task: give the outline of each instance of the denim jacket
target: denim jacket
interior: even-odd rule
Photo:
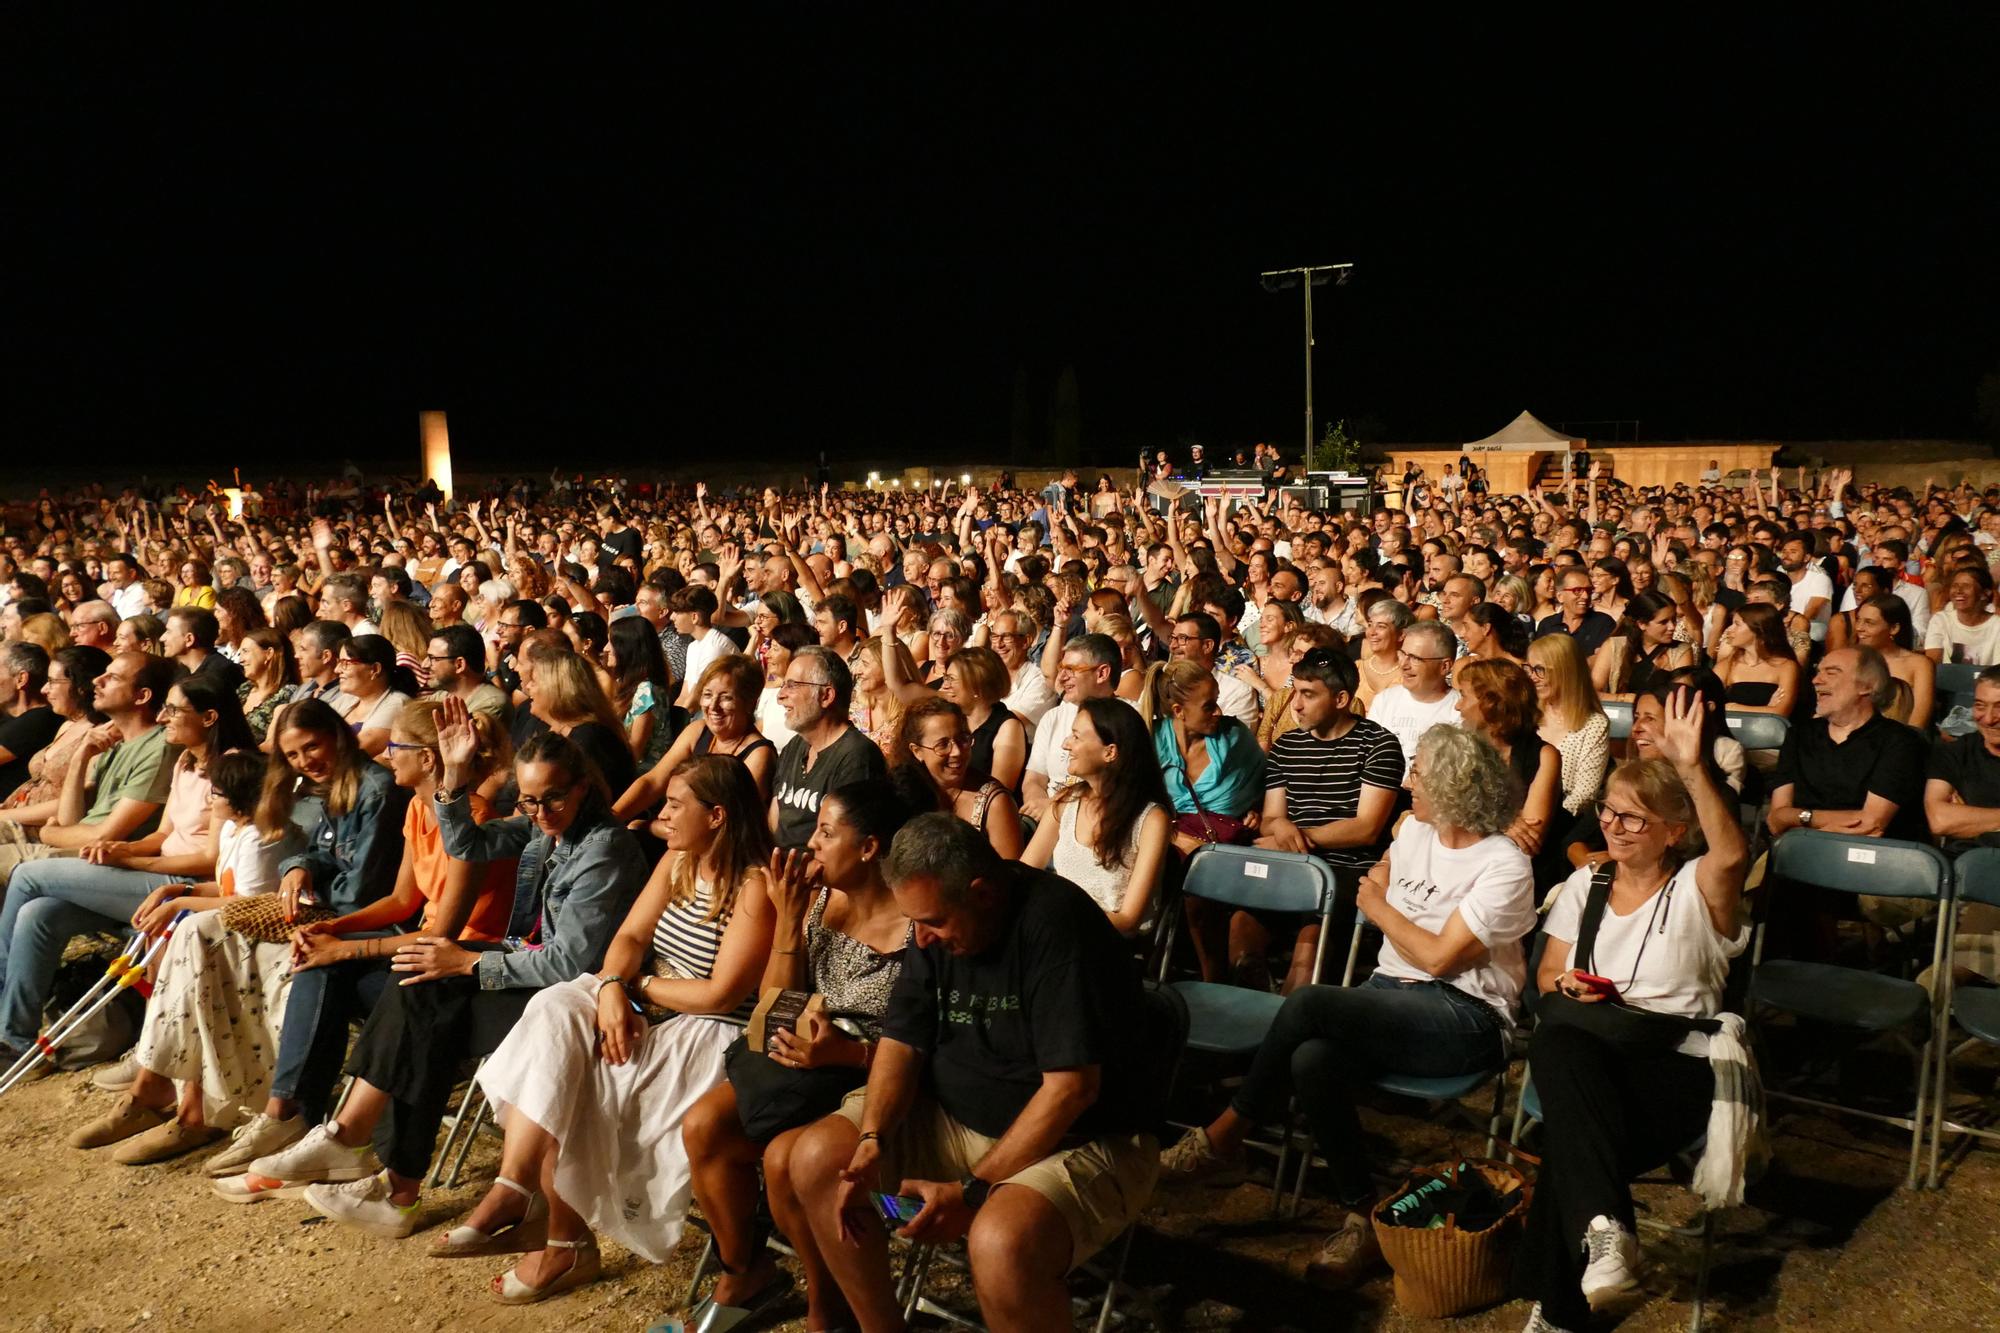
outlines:
[[[323,814],[307,835],[308,849],[281,862],[280,874],[302,867],[310,874],[315,899],[342,916],[393,892],[401,862],[404,817],[410,793],[397,785],[388,769],[371,761],[363,764],[355,806],[343,815]]]
[[[475,823],[467,796],[448,802],[438,793],[437,812],[445,850],[454,859],[471,862],[520,858],[508,938],[499,949],[482,952],[474,972],[482,990],[541,988],[578,977],[600,966],[607,949],[649,875],[637,837],[603,813],[587,826],[573,826],[560,840],[547,837],[525,815]]]

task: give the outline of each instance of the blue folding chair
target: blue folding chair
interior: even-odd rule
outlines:
[[[1730,735],[1747,750],[1778,750],[1782,748],[1789,730],[1789,722],[1784,716],[1776,714],[1726,709],[1723,718]]]
[[[1981,1045],[2000,1046],[2000,988],[1983,987],[1957,990],[1953,976],[1960,915],[1968,902],[2000,908],[2000,848],[1984,847],[1963,854],[1954,864],[1955,902],[1943,951],[1945,964],[1938,972],[1940,1014],[1935,1106],[1927,1184],[1934,1188],[1938,1186],[1938,1167],[1942,1137],[1947,1132],[2000,1142],[2000,1130],[1952,1121],[1948,1113],[1950,1059]],[[1950,1026],[1954,1019],[1968,1038],[1955,1049],[1950,1045]],[[1947,927],[1941,923],[1940,934],[1946,934]]]
[[[1630,738],[1634,713],[1634,702],[1605,700],[1600,705],[1609,722],[1609,738],[1613,741],[1624,741]]]
[[[1212,844],[1200,849],[1189,862],[1181,895],[1203,898],[1245,909],[1317,915],[1319,931],[1309,982],[1322,980],[1337,890],[1334,874],[1326,861],[1312,855]],[[1247,1059],[1260,1047],[1285,999],[1281,995],[1218,983],[1186,980],[1171,983],[1190,1011],[1187,1049],[1216,1057]],[[1290,1134],[1281,1135],[1279,1157],[1272,1184],[1274,1216],[1282,1202]],[[1170,935],[1162,953],[1172,954]]]
[[[1940,702],[1935,711],[1940,717],[1955,704],[1970,705],[1978,675],[1982,668],[1975,665],[1960,663],[1939,663],[1935,669],[1935,692]]]
[[[1886,1115],[1787,1092],[1767,1091],[1769,1097],[1896,1126],[1911,1131],[1907,1185],[1916,1188],[1936,1025],[1932,995],[1916,982],[1837,964],[1794,960],[1763,961],[1757,960],[1751,992],[1755,1006],[1891,1038],[1909,1054],[1916,1065],[1916,1096],[1909,1116]],[[1791,830],[1775,841],[1771,856],[1771,873],[1778,878],[1844,893],[1933,900],[1943,913],[1949,910],[1953,881],[1952,866],[1938,850],[1928,845],[1807,830]],[[1942,923],[1936,933],[1933,967],[1943,958],[1946,930]],[[1921,1045],[1910,1042],[1911,1029],[1922,1030]]]
[[[1190,861],[1182,892],[1186,895],[1245,909],[1316,915],[1321,925],[1310,980],[1319,981],[1323,968],[1335,895],[1335,879],[1326,861],[1312,855],[1212,844],[1200,849]],[[1185,980],[1171,984],[1186,1002],[1190,1017],[1187,1049],[1213,1056],[1247,1056],[1257,1051],[1284,1001],[1280,995],[1219,983]]]
[[[1493,1087],[1492,1109],[1486,1121],[1484,1156],[1493,1157],[1503,1122],[1506,1076],[1514,1057],[1510,1054],[1497,1068],[1461,1075],[1434,1077],[1392,1072],[1379,1075],[1368,1085],[1381,1091],[1422,1101],[1429,1106],[1444,1108],[1447,1113],[1459,1109],[1459,1103],[1490,1083]],[[1360,951],[1367,924],[1365,916],[1357,910],[1341,984],[1344,988],[1356,984]],[[1307,1174],[1314,1158],[1312,1139],[1305,1135],[1288,1211],[1295,1217],[1301,1208]],[[1295,1115],[1289,1115],[1276,1178],[1281,1193],[1287,1156],[1298,1133]],[[1530,956],[1528,974],[1532,979],[1539,956],[1539,943]],[[1279,1200],[1274,1195],[1274,1210]]]

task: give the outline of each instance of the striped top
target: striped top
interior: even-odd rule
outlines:
[[[1323,741],[1304,727],[1283,733],[1272,743],[1265,778],[1265,790],[1284,788],[1287,820],[1304,829],[1356,817],[1363,785],[1394,790],[1402,785],[1405,769],[1402,749],[1395,734],[1376,722],[1362,718],[1337,739]],[[1380,859],[1387,842],[1362,847],[1314,848],[1316,853],[1335,866],[1367,868]]]
[[[709,881],[697,876],[694,893],[667,906],[654,928],[652,970],[654,975],[701,981],[711,976],[731,914],[725,911],[712,920],[706,920],[715,890]],[[758,996],[754,987],[744,1001],[727,1017],[747,1021],[754,1010]]]

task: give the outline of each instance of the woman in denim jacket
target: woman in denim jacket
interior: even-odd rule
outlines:
[[[551,732],[531,739],[516,755],[517,815],[479,825],[472,820],[468,787],[476,746],[465,705],[454,697],[440,702],[437,737],[445,768],[434,797],[445,848],[454,859],[477,862],[519,857],[514,906],[507,937],[498,947],[480,948],[428,935],[398,948],[392,968],[407,984],[390,987],[378,1002],[346,1066],[356,1080],[338,1115],[285,1150],[253,1162],[249,1174],[284,1189],[316,1181],[305,1192],[306,1202],[330,1218],[393,1239],[415,1230],[417,1193],[452,1089],[464,1063],[494,1051],[539,989],[595,970],[648,875],[638,840],[610,814],[610,799],[594,766],[570,739]]]

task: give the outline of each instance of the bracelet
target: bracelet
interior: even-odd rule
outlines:
[[[859,1136],[859,1142],[877,1141],[879,1142],[881,1138],[881,1134],[876,1131],[864,1131]]]

